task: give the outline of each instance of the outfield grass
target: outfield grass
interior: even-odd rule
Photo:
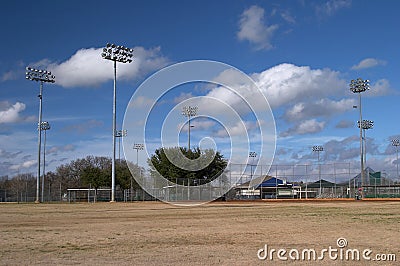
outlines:
[[[257,259],[257,251],[267,244],[269,248],[282,249],[312,249],[319,250],[330,247],[337,248],[336,239],[343,237],[349,242],[347,248],[363,250],[371,249],[374,253],[395,254],[397,262],[381,262],[380,265],[396,265],[400,259],[400,202],[371,202],[367,201],[325,202],[245,202],[213,203],[198,207],[183,208],[156,202],[53,204],[0,204],[0,265],[60,264],[109,265],[113,264],[130,265],[271,265],[271,261]],[[318,263],[325,265],[339,264],[355,265],[366,265],[366,260],[361,262],[332,260],[326,258]],[[303,264],[316,264],[311,262],[303,262]],[[275,263],[280,261],[275,257]]]

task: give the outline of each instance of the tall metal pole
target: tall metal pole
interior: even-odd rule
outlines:
[[[360,149],[361,173],[361,183],[362,193],[364,188],[365,183],[365,179],[364,164],[364,156],[363,141],[362,130],[362,126],[360,126],[360,133],[359,131],[360,137]],[[359,93],[359,121],[362,121],[362,108],[361,93]]]
[[[44,202],[44,194],[45,178],[45,166],[46,162],[45,157],[46,144],[47,130],[44,130],[44,137],[43,154],[43,169],[42,180],[41,197],[41,201]]]
[[[113,149],[112,162],[111,186],[111,198],[110,202],[115,202],[115,167],[116,145],[116,88],[117,70],[116,65],[117,61],[123,63],[132,63],[132,58],[131,60],[133,50],[129,48],[122,46],[116,46],[118,45],[108,43],[105,49],[104,47],[101,56],[105,59],[113,61],[114,73],[113,99],[113,114],[112,131],[113,129],[112,136],[112,145]]]
[[[188,132],[188,150],[190,150],[190,133],[191,127],[190,123],[191,117],[196,116],[197,114],[198,107],[196,106],[184,106],[182,110],[182,115],[188,117],[188,127],[189,125]]]
[[[43,131],[44,131],[44,137],[43,154],[43,169],[42,180],[41,197],[41,201],[44,202],[44,195],[45,177],[46,173],[45,168],[46,161],[45,160],[46,144],[47,130],[51,129],[50,128],[50,124],[46,121],[42,121],[44,122],[41,122],[40,130]]]
[[[361,124],[359,120],[358,123],[358,128],[359,126],[362,130],[363,134],[362,138],[363,140],[363,157],[364,163],[363,161],[364,169],[366,166],[366,159],[367,155],[366,148],[366,130],[371,129],[372,129],[374,125],[374,121],[368,120],[361,120]],[[365,175],[365,170],[364,173]],[[367,183],[369,183],[368,181]]]
[[[134,143],[133,148],[134,149],[137,151],[137,156],[136,165],[140,173],[141,174],[141,169],[139,168],[138,161],[138,154],[139,150],[143,150],[144,148],[144,144],[138,143]],[[131,195],[133,191],[133,178],[131,175]],[[141,176],[140,174],[140,178]]]
[[[112,174],[111,193],[111,202],[115,202],[115,166],[116,146],[115,140],[116,136],[116,88],[116,72],[117,74],[116,65],[116,61],[114,61],[114,77],[113,96],[113,106],[112,131],[113,129],[112,136],[112,147],[113,151],[112,162]]]
[[[362,109],[361,92],[363,92],[369,89],[369,80],[363,80],[359,78],[355,80],[351,80],[350,86],[350,90],[354,93],[358,93],[359,95],[359,120],[361,124],[362,118]],[[364,196],[363,193],[363,188],[365,184],[364,164],[363,147],[363,143],[362,126],[360,126],[360,131],[359,135],[360,139],[360,158],[361,178],[361,185],[362,197]]]
[[[39,115],[37,129],[38,127],[38,160],[37,165],[38,163],[36,186],[36,196],[35,203],[39,203],[40,201],[40,175],[41,153],[41,134],[42,112],[42,103],[43,87],[43,83],[45,82],[54,83],[55,81],[55,76],[51,74],[51,72],[44,70],[35,69],[27,66],[26,71],[26,79],[33,81],[39,81],[40,83],[40,89],[38,97],[39,97]]]
[[[43,83],[41,80],[40,85],[40,91],[38,96],[39,98],[39,109],[38,128],[38,161],[37,178],[36,197],[35,203],[40,203],[39,196],[40,198],[40,175],[41,155],[41,133],[42,113],[42,99],[43,87]]]
[[[398,139],[393,139],[392,141],[392,145],[395,146],[396,150],[396,157],[397,173],[397,178],[399,178],[399,162],[398,153],[398,149],[400,145],[400,140]]]
[[[317,152],[318,156],[319,175],[319,195],[321,198],[322,190],[321,173],[320,156],[319,152],[323,151],[323,147],[321,146],[313,146],[312,149],[314,152]]]

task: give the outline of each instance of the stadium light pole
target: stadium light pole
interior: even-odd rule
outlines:
[[[351,80],[350,85],[350,90],[354,93],[358,93],[359,95],[359,121],[362,121],[362,109],[361,92],[363,92],[369,89],[369,80],[363,80],[359,78],[355,80]],[[363,130],[361,126],[360,129],[360,158],[361,178],[361,184],[362,190],[361,190],[363,193],[363,187],[365,183],[364,167],[363,150]]]
[[[113,105],[112,140],[113,143],[112,146],[113,151],[112,162],[112,173],[111,180],[112,178],[111,191],[111,202],[115,202],[115,161],[116,149],[115,145],[116,131],[116,92],[117,70],[117,62],[124,63],[132,63],[132,57],[133,49],[127,48],[123,46],[116,46],[118,45],[108,43],[101,53],[102,58],[108,60],[113,61],[114,69],[114,75],[113,98]]]
[[[127,135],[127,130],[118,130],[116,133],[116,137],[119,138],[119,142],[118,149],[119,156],[118,159],[119,157],[119,162],[121,162],[120,156],[121,140],[122,137],[126,137]]]
[[[366,159],[367,155],[366,146],[366,130],[371,129],[372,129],[374,125],[374,121],[370,120],[362,120],[361,125],[363,132],[363,148],[364,156],[363,154],[364,164],[365,168],[366,166]],[[358,127],[360,127],[360,121],[357,121]]]
[[[321,173],[320,158],[320,152],[322,152],[324,150],[322,146],[316,145],[312,147],[313,152],[317,152],[318,156],[319,173],[319,195],[321,198],[322,190]]]
[[[252,167],[254,162],[254,158],[258,157],[257,156],[257,153],[253,151],[251,152],[249,152],[249,158],[252,158],[252,164],[250,164],[250,169],[251,173],[250,178],[252,181],[253,174]]]
[[[41,197],[41,201],[44,202],[44,193],[45,177],[46,173],[45,168],[46,159],[45,161],[46,151],[46,141],[47,133],[46,135],[47,130],[50,130],[50,126],[49,122],[45,121],[44,120],[41,124],[40,130],[44,131],[44,137],[43,154],[43,169],[42,180]]]
[[[134,151],[135,149],[137,153],[137,159],[136,163],[137,167],[141,174],[141,171],[138,164],[138,158],[139,150],[144,150],[144,144],[138,143],[134,143],[133,147]],[[131,199],[132,201],[133,185],[133,177],[131,174]]]
[[[196,106],[184,106],[182,109],[182,115],[185,115],[183,116],[188,117],[188,150],[190,150],[190,131],[192,126],[190,124],[191,117],[193,117],[197,115],[198,107]]]
[[[398,149],[400,145],[400,140],[398,139],[392,139],[392,147],[393,145],[396,149],[396,160],[397,164],[396,162],[397,168],[397,178],[399,178],[399,168]]]
[[[26,79],[33,81],[37,81],[40,82],[40,88],[38,98],[39,96],[39,105],[38,130],[38,160],[37,164],[38,166],[37,173],[36,196],[35,203],[39,203],[40,201],[39,197],[40,195],[40,179],[41,147],[41,134],[42,112],[42,106],[43,84],[44,82],[53,83],[55,82],[55,76],[50,72],[46,70],[41,70],[29,67],[27,67],[26,70]]]

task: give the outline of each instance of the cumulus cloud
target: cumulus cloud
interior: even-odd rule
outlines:
[[[374,67],[380,65],[386,65],[386,61],[380,60],[373,58],[366,58],[361,61],[356,65],[352,66],[351,70],[357,70]]]
[[[320,17],[331,16],[335,14],[338,11],[342,9],[351,7],[352,1],[350,0],[329,0],[322,4],[316,6],[316,12]]]
[[[308,134],[317,133],[323,130],[325,126],[325,122],[323,121],[318,121],[315,119],[311,119],[300,122],[293,127],[292,127],[285,131],[280,133],[280,137],[286,137],[294,135],[301,135]]]
[[[259,127],[259,125],[257,122],[249,121],[237,121],[236,124],[232,125],[225,125],[228,129],[228,131],[224,128],[217,131],[214,135],[217,137],[224,137],[231,136],[229,137],[239,136],[243,136],[247,134],[253,130]]]
[[[272,48],[271,39],[274,33],[278,29],[278,25],[272,25],[268,26],[265,22],[265,13],[264,9],[258,6],[254,5],[249,8],[243,11],[240,18],[239,25],[239,30],[237,34],[237,38],[242,41],[248,41],[255,46],[255,50],[261,50],[265,49],[267,50]]]
[[[1,111],[0,112],[0,124],[5,123],[9,123],[18,122],[22,120],[20,116],[20,112],[22,112],[26,107],[24,103],[16,102],[16,103],[12,105],[7,102],[2,102],[1,106],[3,107]]]
[[[314,102],[307,102],[309,103],[302,102],[296,103],[292,108],[288,109],[284,115],[284,118],[288,121],[296,121],[307,118],[314,117],[328,117],[342,113],[351,110],[356,103],[356,99],[343,99],[338,101],[327,99],[321,99]]]
[[[51,62],[47,59],[42,60],[31,65],[38,67],[45,67],[56,75],[56,84],[67,88],[79,86],[90,87],[95,87],[109,80],[113,80],[113,62],[101,58],[102,48],[88,48],[79,50],[67,60],[61,63]],[[157,70],[166,65],[169,61],[166,57],[162,56],[160,46],[152,49],[147,49],[138,46],[133,48],[133,62],[125,64],[118,64],[117,69],[117,77],[123,79],[132,79],[140,77],[150,72]]]
[[[291,64],[284,63],[271,68],[259,73],[253,74],[252,77],[265,95],[272,107],[278,107],[288,103],[301,101],[305,99],[314,98],[314,99],[333,95],[343,95],[346,87],[346,81],[340,78],[340,73],[329,69],[312,69],[307,66],[298,66]]]

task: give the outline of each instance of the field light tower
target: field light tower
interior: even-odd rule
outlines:
[[[252,158],[252,164],[250,166],[251,174],[250,179],[251,181],[253,177],[253,173],[252,168],[254,162],[254,158],[258,157],[257,156],[257,153],[253,151],[251,152],[249,152],[249,158]]]
[[[374,125],[374,121],[370,120],[362,120],[361,125],[363,132],[363,148],[364,158],[363,156],[364,162],[364,166],[366,166],[366,153],[367,155],[366,148],[366,130],[371,129],[372,129]],[[360,121],[357,121],[358,128],[360,128]]]
[[[41,157],[40,159],[41,153],[41,134],[42,128],[41,130],[42,120],[42,104],[43,84],[44,82],[53,83],[55,82],[55,76],[50,72],[46,70],[42,70],[36,69],[30,67],[26,67],[26,79],[33,81],[37,81],[40,82],[40,89],[38,97],[39,97],[39,107],[38,130],[38,159],[37,166],[38,164],[37,175],[37,180],[36,192],[36,196],[35,203],[39,203],[40,202],[39,198],[40,194],[40,169]]]
[[[117,130],[116,134],[116,138],[119,138],[119,142],[118,149],[119,156],[118,157],[120,163],[121,161],[120,157],[121,143],[121,138],[126,137],[127,135],[127,131],[126,129],[124,130]]]
[[[320,151],[321,153],[324,149],[323,146],[315,145],[317,146],[313,146],[312,149],[313,152],[317,152],[318,156],[319,172],[319,186],[320,186],[319,190],[319,194],[321,197],[322,189],[321,174],[320,157]]]
[[[359,121],[363,121],[362,116],[362,108],[361,93],[367,90],[369,90],[369,80],[363,80],[359,78],[355,80],[351,80],[350,85],[350,90],[354,93],[358,93],[359,95]],[[362,190],[365,183],[364,165],[363,152],[363,131],[362,127],[358,127],[360,128],[360,149],[361,179],[361,184]]]
[[[44,136],[43,161],[43,171],[41,195],[41,201],[44,202],[44,189],[46,170],[45,172],[45,167],[46,159],[45,161],[46,151],[46,139],[47,133],[46,135],[47,130],[50,130],[50,126],[49,122],[45,121],[44,120],[41,124],[40,130],[44,131]]]
[[[112,163],[112,171],[111,198],[111,202],[115,202],[115,171],[116,143],[116,133],[117,135],[116,128],[116,88],[117,70],[116,66],[117,62],[124,63],[132,63],[132,57],[133,49],[127,48],[123,46],[116,46],[118,45],[108,43],[104,49],[103,47],[103,51],[101,55],[103,59],[110,60],[114,62],[114,77],[113,100],[113,110],[112,143],[113,150]]]
[[[397,178],[399,178],[399,163],[398,159],[399,161],[398,154],[398,149],[400,145],[400,140],[398,139],[393,139],[392,141],[392,145],[395,146],[396,150],[396,160],[397,164],[396,162],[397,168]]]
[[[138,162],[138,158],[139,150],[144,150],[144,144],[138,143],[134,143],[133,148],[133,149],[137,151],[137,160],[136,164],[139,171],[140,174],[141,169],[139,167]],[[131,174],[131,196],[133,192],[133,178]],[[131,198],[132,200],[132,195]]]
[[[193,117],[197,115],[198,107],[196,106],[184,106],[182,109],[182,115],[185,115],[183,116],[188,117],[188,150],[190,150],[190,133],[191,127],[190,123],[191,117]]]

